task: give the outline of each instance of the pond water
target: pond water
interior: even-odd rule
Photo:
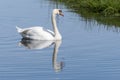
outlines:
[[[119,80],[120,78],[120,36],[119,29],[114,26],[109,27],[106,25],[99,24],[94,20],[87,20],[87,21],[82,17],[72,12],[64,6],[50,1],[44,0],[1,0],[0,3],[0,80]],[[49,41],[44,41],[26,40],[22,39],[20,35],[17,32],[15,26],[19,26],[22,28],[24,28],[32,26],[44,26],[44,28],[52,29],[51,18],[51,13],[54,8],[60,8],[62,9],[65,16],[63,17],[57,17],[57,22],[63,39],[64,40],[55,42]]]

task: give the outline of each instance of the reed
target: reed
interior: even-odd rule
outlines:
[[[75,10],[79,10],[83,9],[94,13],[98,13],[106,16],[120,16],[120,0],[56,0],[58,1],[65,4],[66,5],[70,8],[71,8]]]

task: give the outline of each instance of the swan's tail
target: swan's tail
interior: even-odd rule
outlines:
[[[22,32],[22,29],[17,26],[16,27],[16,28],[19,34],[20,33]]]

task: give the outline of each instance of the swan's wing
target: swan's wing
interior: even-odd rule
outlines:
[[[48,32],[52,35],[54,36],[55,35],[54,32],[48,29],[47,28],[47,32]]]
[[[33,31],[31,29],[27,29],[27,30],[22,31],[22,34],[27,34],[25,35],[29,34],[29,32]]]
[[[20,34],[25,38],[38,39],[45,40],[49,40],[54,38],[54,33],[51,31],[42,27],[30,27],[32,28],[28,28],[22,29],[22,32]]]
[[[53,36],[54,36],[54,32],[48,29],[43,28],[43,30],[47,32]]]
[[[30,37],[35,35],[35,32],[31,29],[25,29],[20,33],[23,37],[27,38],[31,38]]]
[[[48,29],[41,27],[31,27],[33,28],[29,28],[35,33],[36,32],[41,34],[45,33],[52,34],[50,35],[54,36],[54,32]]]

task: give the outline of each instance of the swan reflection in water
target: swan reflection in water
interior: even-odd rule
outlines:
[[[64,65],[64,62],[60,61],[62,62],[58,62],[57,60],[57,56],[59,48],[62,42],[60,41],[54,41],[40,40],[34,40],[26,39],[22,38],[19,44],[21,46],[27,47],[29,49],[42,49],[50,47],[52,45],[54,45],[54,47],[52,59],[53,69],[54,67],[55,72],[58,72],[62,70]]]

